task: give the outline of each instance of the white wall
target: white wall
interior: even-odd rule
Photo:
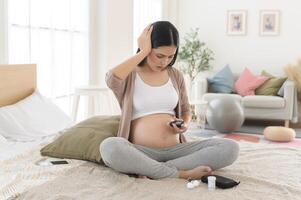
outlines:
[[[289,63],[292,63],[301,57],[301,23],[297,23],[301,16],[301,12],[297,11],[301,9],[301,1],[297,0],[267,0],[263,1],[257,0],[254,1],[244,0],[163,0],[163,19],[172,21],[179,28],[181,39],[191,28],[200,27],[201,38],[215,52],[214,70],[216,71],[229,63],[234,72],[238,73],[242,71],[245,66],[250,67],[253,72],[259,74],[263,68],[276,75],[284,75],[282,68]],[[104,73],[110,68],[121,62],[128,57],[132,55],[133,43],[133,0],[90,0],[96,4],[92,7],[95,13],[92,17],[91,27],[95,31],[92,35],[92,40],[91,47],[95,52],[91,59],[91,83],[104,85]],[[262,9],[279,9],[281,13],[280,35],[268,37],[259,36],[259,11]],[[246,36],[226,36],[226,30],[227,10],[233,10],[235,9],[244,9],[248,11],[247,24],[248,30]]]
[[[301,18],[301,0],[292,0],[288,1],[284,0],[256,0],[252,1],[248,0],[178,0],[177,8],[178,14],[176,23],[182,37],[192,28],[200,27],[201,39],[215,52],[215,60],[213,63],[215,71],[223,67],[228,63],[234,72],[241,72],[245,66],[250,67],[253,72],[259,74],[263,68],[276,75],[284,75],[283,67],[289,63],[293,63],[299,58],[301,58],[301,23],[299,22]],[[262,9],[278,9],[281,11],[280,32],[279,36],[266,37],[259,36],[259,11]],[[226,29],[227,10],[235,10],[237,9],[244,9],[248,11],[247,24],[247,36],[226,36]]]

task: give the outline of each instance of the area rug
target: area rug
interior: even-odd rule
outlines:
[[[243,124],[242,127],[241,127],[234,131],[236,133],[246,133],[262,135],[263,131],[267,126],[265,125],[259,125],[247,124]],[[296,138],[301,138],[301,129],[297,128],[294,128],[294,129],[296,133]],[[210,125],[206,124],[206,130],[214,130]],[[273,124],[270,125],[273,126]]]
[[[261,134],[252,134],[244,132],[235,132],[226,134],[220,133],[214,130],[207,130],[209,129],[202,130],[196,127],[191,127],[185,134],[189,136],[193,136],[205,138],[227,138],[232,139],[238,141],[243,141],[255,143],[273,144],[288,147],[292,147],[301,148],[301,139],[296,137],[293,141],[289,142],[273,142],[265,139],[263,135]]]
[[[301,148],[301,139],[296,139],[290,142],[267,142],[270,144],[275,144],[287,147],[292,147]]]
[[[264,137],[262,136],[251,135],[246,133],[233,133],[229,134],[225,134],[220,137],[232,139],[238,141],[246,141],[256,143],[274,144],[283,146],[288,147],[292,147],[301,148],[301,139],[297,138],[290,142],[274,142],[264,139]]]
[[[246,141],[250,142],[257,143],[260,141],[260,137],[246,134],[240,133],[232,133],[230,134],[226,134],[222,136],[225,138],[227,138],[239,141]]]

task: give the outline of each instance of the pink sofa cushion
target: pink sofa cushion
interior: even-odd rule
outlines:
[[[257,76],[253,75],[251,71],[247,68],[245,68],[241,75],[240,75],[238,79],[235,83],[235,89],[238,94],[242,96],[253,95],[255,95],[255,89],[262,85],[264,82],[268,80],[268,77],[262,76]]]

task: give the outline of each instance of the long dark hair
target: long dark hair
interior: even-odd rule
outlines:
[[[172,46],[172,45],[177,47],[177,49],[174,56],[172,60],[168,65],[170,67],[174,64],[177,58],[179,43],[179,35],[178,31],[174,25],[168,21],[158,21],[153,23],[152,22],[153,29],[151,35],[151,44],[152,48],[157,48],[163,46]],[[141,67],[145,64],[146,60],[146,58],[144,58],[137,66]],[[138,47],[137,54],[140,50]]]

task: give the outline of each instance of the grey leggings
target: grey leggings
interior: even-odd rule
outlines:
[[[154,148],[133,144],[121,137],[111,137],[104,140],[100,145],[100,150],[101,156],[105,164],[117,171],[128,174],[133,174],[144,175],[150,178],[155,179],[170,177],[179,177],[179,170],[189,170],[201,165],[209,166],[213,170],[219,169],[227,166],[233,163],[238,158],[239,146],[235,141],[228,139],[210,139],[199,141],[184,143],[180,143],[172,147],[158,148]]]

